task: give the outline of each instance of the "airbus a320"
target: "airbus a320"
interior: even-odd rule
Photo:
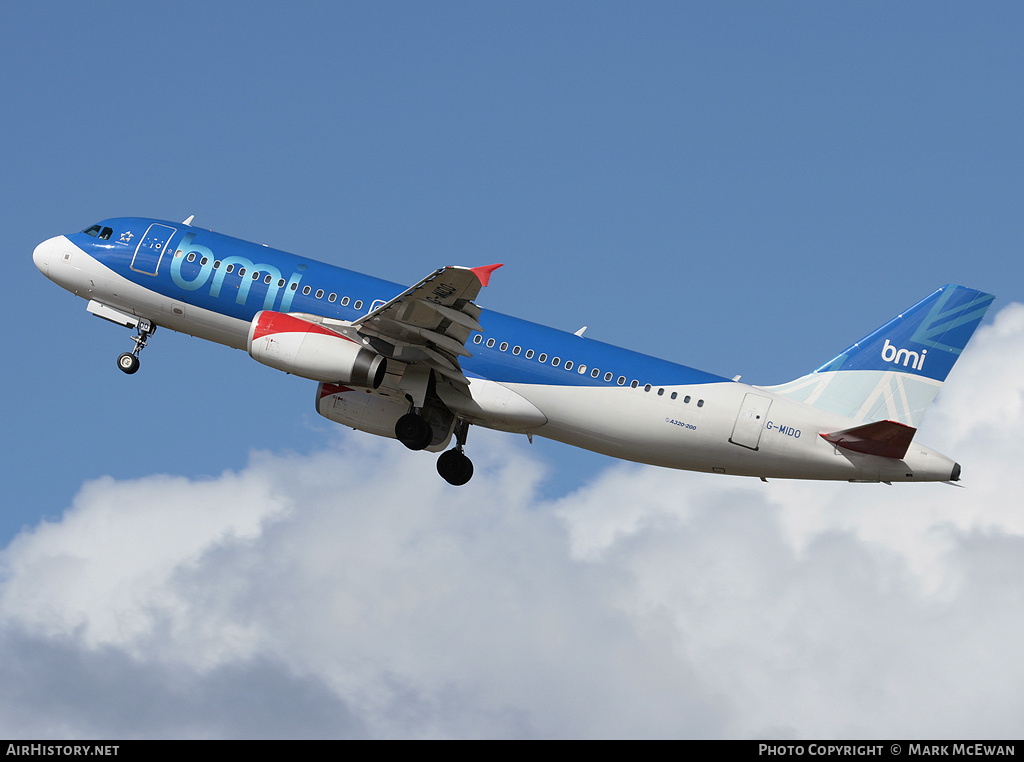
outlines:
[[[87,301],[90,313],[133,330],[134,346],[116,360],[121,371],[133,375],[140,367],[139,355],[159,326],[243,350],[264,365],[317,382],[316,411],[334,422],[398,441],[410,449],[438,452],[437,471],[451,485],[466,484],[474,471],[465,451],[470,425],[551,439],[630,461],[678,469],[755,477],[878,482],[959,481],[961,465],[914,440],[919,422],[994,299],[992,295],[959,285],[945,285],[810,373],[779,386],[755,386],[672,362],[481,308],[475,301],[497,266],[439,268],[409,288],[335,266],[194,227],[191,217],[182,223],[134,217],[108,219],[77,233],[56,236],[36,246],[33,262],[52,281]]]

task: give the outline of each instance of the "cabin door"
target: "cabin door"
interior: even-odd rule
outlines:
[[[131,270],[149,275],[156,275],[169,241],[176,231],[173,227],[153,222],[138,245],[131,263]]]

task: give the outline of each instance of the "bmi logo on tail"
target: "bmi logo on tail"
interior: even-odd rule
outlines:
[[[895,364],[900,364],[902,359],[902,365],[905,367],[909,366],[916,370],[922,370],[927,350],[923,350],[920,354],[903,348],[899,349],[892,345],[890,341],[886,338],[881,354],[883,361]]]

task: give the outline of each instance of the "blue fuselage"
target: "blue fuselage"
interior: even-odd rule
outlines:
[[[103,221],[100,226],[114,231],[106,241],[82,232],[67,237],[123,278],[166,297],[247,323],[261,310],[308,313],[352,322],[404,290],[403,286],[360,273],[202,229],[143,218],[120,218]],[[462,361],[464,372],[498,382],[571,386],[678,385],[729,382],[723,377],[485,309],[479,320],[485,335],[472,335],[468,347],[473,356]]]

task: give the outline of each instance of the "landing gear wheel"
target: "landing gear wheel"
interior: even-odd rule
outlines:
[[[133,374],[138,371],[140,364],[139,358],[129,352],[125,352],[118,357],[117,364],[120,370],[127,374]]]
[[[117,360],[118,368],[126,374],[133,374],[137,372],[140,366],[139,355],[146,345],[150,336],[156,331],[156,326],[148,319],[140,318],[136,324],[137,335],[131,338],[135,344],[135,349],[131,352],[122,353]]]
[[[462,486],[470,480],[474,472],[472,461],[462,452],[457,449],[453,449],[442,453],[437,460],[437,470],[441,477],[454,486]]]
[[[411,450],[422,450],[429,446],[433,438],[433,430],[429,423],[419,415],[409,412],[398,420],[395,427],[396,438]]]

